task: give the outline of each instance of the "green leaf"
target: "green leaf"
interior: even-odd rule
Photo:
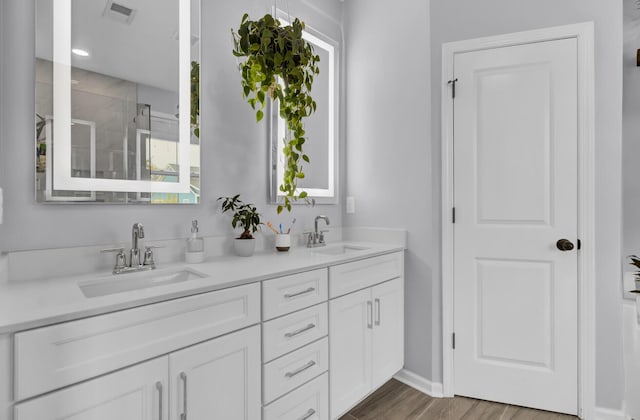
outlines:
[[[257,122],[259,122],[263,119],[264,115],[263,111],[259,110],[256,113],[256,118]]]

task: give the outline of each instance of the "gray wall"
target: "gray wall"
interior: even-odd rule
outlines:
[[[345,5],[345,25],[347,80],[347,194],[356,198],[356,214],[343,216],[345,225],[398,227],[409,229],[405,271],[406,292],[405,363],[407,368],[429,379],[438,380],[433,349],[440,341],[433,328],[435,306],[439,308],[439,296],[434,294],[440,277],[439,256],[440,237],[438,228],[439,218],[438,155],[431,138],[429,11],[428,2],[412,0],[346,0]]]
[[[622,42],[622,0],[580,0],[539,0],[534,2],[521,0],[432,0],[431,26],[432,30],[432,107],[434,147],[438,147],[440,124],[439,96],[441,59],[440,46],[445,42],[558,25],[589,21],[594,21],[596,28],[596,166],[596,251],[597,354],[597,406],[620,408],[623,395],[623,384],[620,277],[621,233],[621,164]],[[434,372],[437,379],[442,376],[440,372]],[[435,292],[440,294],[440,284]]]
[[[341,225],[340,206],[295,207],[291,215],[276,216],[275,206],[267,205],[267,131],[264,123],[256,124],[254,115],[241,96],[240,78],[232,52],[231,27],[237,27],[245,11],[257,18],[267,12],[272,4],[256,0],[224,1],[202,1],[202,183],[203,189],[202,204],[194,206],[44,205],[35,203],[34,194],[34,0],[0,0],[2,11],[0,29],[5,48],[0,63],[5,90],[0,97],[3,120],[0,129],[0,186],[5,189],[5,223],[0,226],[0,251],[105,244],[130,241],[130,227],[136,220],[145,224],[147,239],[158,240],[188,236],[192,217],[199,219],[202,235],[220,235],[232,232],[228,217],[219,215],[216,197],[238,193],[257,205],[267,220],[286,222],[296,216],[298,229],[312,226],[312,218],[319,213],[326,213],[336,227]],[[289,0],[291,13],[299,16],[310,25],[337,39],[341,38],[341,3],[337,0],[323,1],[320,9],[305,0]]]
[[[441,45],[445,42],[593,20],[596,25],[596,112],[597,144],[596,148],[597,242],[597,406],[620,408],[623,394],[620,275],[621,239],[621,197],[622,9],[622,0],[542,0],[533,2],[521,0],[430,0],[430,10],[427,2],[406,0],[394,1],[349,0],[345,5],[345,27],[347,43],[348,136],[347,165],[349,169],[346,194],[356,196],[356,215],[344,215],[345,225],[379,225],[406,226],[409,230],[409,249],[407,253],[407,295],[406,300],[407,332],[406,367],[434,382],[442,381],[441,329],[440,202],[440,92]]]

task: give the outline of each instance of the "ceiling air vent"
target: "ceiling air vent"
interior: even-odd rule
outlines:
[[[104,11],[103,16],[127,25],[131,24],[136,13],[136,10],[128,7],[124,5],[113,0],[108,0]]]

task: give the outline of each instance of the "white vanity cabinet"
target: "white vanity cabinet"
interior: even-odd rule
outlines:
[[[89,419],[94,420],[112,420],[116,419],[139,420],[151,420],[166,419],[168,412],[168,364],[166,358],[159,358],[95,379],[16,405],[15,410],[15,420]]]
[[[402,369],[404,362],[404,287],[401,254],[389,255],[338,266],[334,272],[330,269],[330,284],[338,284],[341,291],[348,290],[344,283],[370,287],[330,300],[329,305],[330,331],[330,353],[331,371],[330,378],[331,418],[336,419]],[[382,270],[376,270],[371,267],[386,267]],[[398,268],[396,270],[390,269],[390,265]]]
[[[14,420],[89,419],[165,420],[170,419],[181,420],[213,417],[234,420],[255,420],[261,417],[261,378],[260,285],[255,283],[55,325],[18,333],[14,337],[14,388],[17,401],[36,396],[26,401],[17,403],[14,408]]]
[[[94,420],[126,419],[131,420],[154,420],[171,419],[176,420],[213,418],[243,420],[260,419],[260,326],[250,328],[136,365],[17,405],[15,409],[15,420],[89,419]]]
[[[213,419],[236,420],[335,420],[397,373],[403,366],[404,332],[403,253],[389,250],[384,253],[364,255],[339,264],[334,260],[320,265],[315,257],[309,261],[315,267],[305,270],[300,265],[283,275],[252,281],[245,284],[76,319],[0,335],[0,372],[11,372],[0,376],[0,420],[116,420],[190,420]]]

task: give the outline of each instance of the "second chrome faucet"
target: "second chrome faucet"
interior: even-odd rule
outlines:
[[[322,220],[328,225],[330,224],[329,217],[322,215],[320,215],[315,217],[314,224],[314,232],[309,232],[307,240],[307,247],[313,248],[314,247],[319,247],[327,245],[324,238],[324,233],[328,232],[327,230],[323,230],[319,231],[318,228],[318,221]]]

